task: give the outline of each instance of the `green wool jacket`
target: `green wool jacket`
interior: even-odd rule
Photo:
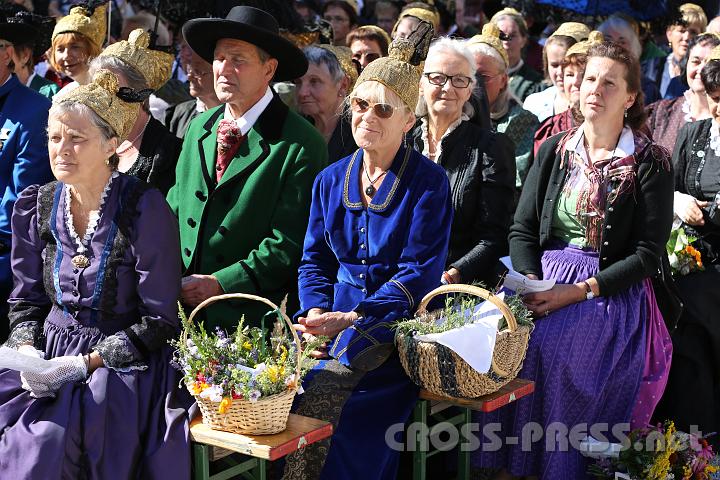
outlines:
[[[176,171],[176,185],[168,192],[168,202],[179,219],[182,256],[185,274],[215,275],[225,293],[245,293],[263,296],[279,305],[285,295],[289,293],[288,312],[292,316],[297,305],[297,274],[309,213],[312,185],[316,175],[327,165],[327,148],[321,135],[305,120],[287,108],[276,94],[258,119],[217,185],[215,174],[218,125],[224,114],[224,104],[197,116],[188,127]],[[203,311],[206,329],[219,326],[232,331],[244,314],[246,325],[260,325],[261,319],[269,308],[259,302],[241,301],[224,301],[207,308]]]

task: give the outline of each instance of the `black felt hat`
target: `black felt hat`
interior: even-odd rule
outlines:
[[[256,8],[244,6],[237,6],[232,8],[225,19],[215,18],[205,18],[189,20],[183,27],[183,34],[186,41],[195,53],[212,64],[216,44],[218,40],[225,38],[242,40],[257,46],[268,53],[272,57],[278,60],[278,66],[273,80],[280,81],[292,80],[302,76],[307,72],[308,63],[302,51],[279,34],[279,27],[277,22],[271,15],[264,11]]]

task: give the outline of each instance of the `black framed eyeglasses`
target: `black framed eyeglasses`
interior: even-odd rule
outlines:
[[[466,88],[472,83],[472,78],[464,75],[455,75],[451,76],[438,72],[429,72],[424,74],[427,78],[430,83],[437,86],[444,86],[449,79],[452,86],[458,88]]]

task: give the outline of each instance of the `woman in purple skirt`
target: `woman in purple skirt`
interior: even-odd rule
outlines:
[[[25,189],[16,202],[12,219],[13,245],[11,260],[15,284],[10,300],[11,334],[6,346],[50,360],[54,366],[39,374],[0,369],[0,477],[11,479],[123,479],[190,478],[188,407],[193,403],[186,391],[178,389],[179,375],[170,365],[171,351],[167,342],[179,332],[176,304],[180,289],[180,256],[177,224],[161,193],[139,180],[116,172],[118,159],[114,149],[133,124],[138,110],[134,91],[119,90],[117,76],[102,69],[92,83],[55,97],[49,116],[48,139],[51,168],[58,181]]]
[[[644,121],[638,60],[621,47],[605,41],[590,48],[580,95],[580,107],[585,120],[579,127],[553,137],[543,144],[527,179],[509,238],[513,268],[533,279],[553,279],[558,283],[550,290],[523,297],[537,321],[519,377],[536,381],[536,393],[493,415],[480,416],[481,426],[496,424],[495,432],[503,441],[499,448],[485,444],[474,458],[475,466],[503,469],[498,479],[530,476],[549,480],[586,478],[587,462],[576,447],[586,435],[614,441],[614,434],[647,424],[665,385],[672,349],[668,333],[656,301],[651,278],[659,272],[672,222],[673,182],[668,153],[637,130]],[[505,439],[516,436],[517,443]]]

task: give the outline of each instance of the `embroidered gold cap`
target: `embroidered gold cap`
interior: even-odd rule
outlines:
[[[504,60],[506,67],[509,65],[509,57],[501,42],[500,37],[501,30],[493,23],[486,23],[483,27],[481,34],[475,35],[467,41],[469,45],[481,43],[488,45],[497,51]]]
[[[171,76],[174,57],[167,53],[149,49],[150,35],[142,29],[136,29],[131,32],[127,41],[123,40],[110,45],[102,52],[100,56],[119,58],[132,67],[145,78],[149,88],[156,90],[163,86]]]
[[[101,69],[95,75],[91,83],[79,86],[71,91],[57,93],[53,98],[53,103],[57,104],[68,103],[80,103],[90,108],[106,122],[110,125],[121,140],[126,139],[139,114],[140,103],[131,103],[123,101],[118,95],[120,89],[117,75],[105,69]]]
[[[561,35],[573,38],[577,42],[585,40],[589,37],[590,31],[589,27],[583,23],[575,22],[565,22],[560,25],[557,29],[550,37]]]
[[[507,7],[499,11],[492,16],[490,20],[491,23],[497,24],[501,17],[506,16],[511,16],[519,24],[521,29],[525,32],[528,30],[526,22],[524,18],[521,13],[517,10],[511,7]]]
[[[358,71],[352,59],[352,51],[348,47],[323,44],[314,46],[331,52],[337,59],[343,71],[350,81],[349,90],[350,92],[358,78]]]
[[[411,7],[403,10],[400,14],[397,21],[394,26],[392,32],[394,34],[401,20],[405,17],[409,16],[414,17],[431,24],[434,30],[437,31],[440,23],[440,19],[439,14],[432,10],[420,7]]]
[[[716,61],[720,60],[720,46],[717,46],[712,49],[706,60],[707,62],[712,61]]]
[[[567,50],[565,54],[565,58],[568,58],[572,55],[587,55],[590,47],[596,44],[604,42],[604,37],[602,33],[598,31],[592,31],[589,35],[588,39],[584,41],[579,42],[573,45]]]
[[[106,19],[107,5],[103,4],[94,8],[87,6],[76,6],[70,9],[69,14],[61,18],[57,23],[53,31],[52,37],[53,41],[57,35],[64,33],[79,33],[86,37],[101,50],[107,31],[107,23]]]
[[[429,22],[422,21],[409,37],[396,39],[390,44],[388,56],[377,59],[368,64],[361,73],[356,83],[356,87],[365,81],[377,81],[397,94],[410,110],[414,111],[417,104],[419,92],[419,84],[423,69],[423,63],[427,55],[433,30]]]

